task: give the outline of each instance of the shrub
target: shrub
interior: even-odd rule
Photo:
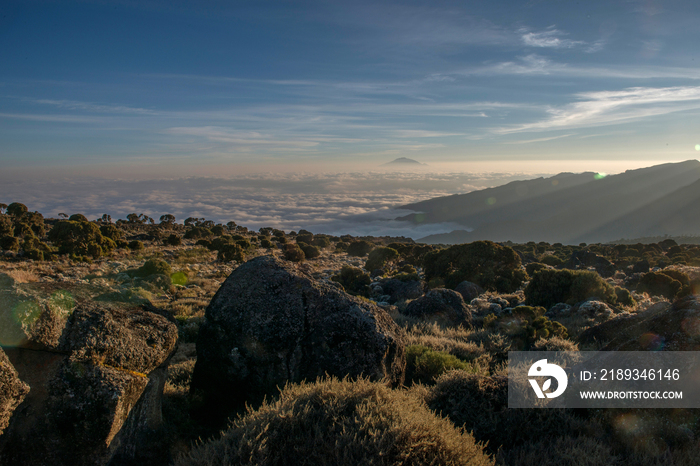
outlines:
[[[109,238],[115,242],[124,238],[124,232],[113,224],[108,224],[106,225],[102,225],[98,228],[100,228],[100,232],[103,237]]]
[[[349,244],[348,242],[340,241],[336,243],[336,252],[346,252],[349,246]]]
[[[66,221],[64,220],[56,223],[51,229],[48,234],[48,239],[54,243],[58,248],[59,254],[69,254],[75,257],[90,256],[97,258],[104,253],[108,253],[116,247],[116,243],[110,239],[105,237],[101,234],[100,229],[96,224],[89,222]]]
[[[88,222],[88,220],[86,216],[82,214],[79,213],[71,215],[68,219],[69,221],[86,222]]]
[[[264,248],[268,249],[272,248],[273,245],[272,242],[267,239],[263,239],[261,240],[260,241],[260,246]]]
[[[250,409],[246,415],[233,422],[231,426],[220,438],[198,446],[176,462],[176,466],[270,465],[294,464],[347,466],[384,464],[389,465],[493,465],[493,460],[483,453],[483,446],[476,443],[471,435],[456,428],[447,420],[439,417],[429,410],[421,400],[403,391],[392,390],[384,385],[362,379],[353,382],[332,378],[310,383],[286,386],[275,402],[266,402],[257,410]]]
[[[310,245],[302,242],[302,243],[297,242],[298,247],[303,251],[306,259],[312,259],[320,256],[321,254],[319,250],[316,246]]]
[[[501,446],[505,449],[538,441],[552,439],[563,435],[580,433],[587,427],[585,422],[573,416],[572,411],[561,409],[508,409],[508,379],[504,376],[488,376],[461,371],[449,371],[439,377],[436,384],[427,391],[426,402],[430,408],[449,417],[454,424],[471,432],[478,441],[488,441],[487,449],[495,453]]]
[[[19,250],[20,242],[18,238],[11,236],[4,236],[0,238],[0,247],[4,250],[17,251]]]
[[[167,275],[168,277],[172,274],[172,270],[169,264],[165,261],[161,259],[155,258],[151,258],[146,261],[140,268],[133,270],[127,272],[132,276],[137,277],[146,277],[150,275]]]
[[[529,350],[536,351],[579,351],[578,345],[570,340],[557,336],[548,339],[542,338],[536,341]]]
[[[544,269],[548,268],[546,264],[538,262],[534,262],[526,265],[526,272],[528,276],[532,276],[537,272]]]
[[[425,269],[426,280],[430,281],[435,278],[443,279],[446,287],[453,289],[463,281],[470,281],[488,290],[508,293],[516,291],[527,276],[525,271],[521,269],[521,258],[512,248],[487,241],[477,241],[472,243],[452,246],[443,250],[433,251],[427,254],[423,261]]]
[[[558,257],[554,255],[546,255],[539,260],[543,264],[554,267],[560,267],[564,265],[564,261]]]
[[[293,243],[289,243],[284,245],[283,251],[285,259],[292,262],[300,262],[304,261],[305,257],[304,253],[297,244]]]
[[[217,225],[212,228],[211,229],[212,234],[213,234],[216,236],[220,236],[225,234],[227,230],[221,225]]]
[[[182,240],[179,235],[175,234],[171,234],[166,238],[165,243],[170,246],[178,246],[182,245]]]
[[[617,299],[617,303],[624,306],[635,306],[636,302],[633,298],[630,292],[625,288],[620,287],[615,285],[614,289]]]
[[[204,238],[213,236],[213,233],[207,228],[198,226],[194,226],[185,232],[184,237],[186,239],[193,239]]]
[[[327,236],[315,236],[312,243],[315,246],[321,249],[325,249],[331,245],[331,241],[330,240]]]
[[[406,384],[416,383],[431,384],[441,375],[448,370],[467,370],[471,367],[456,357],[448,353],[433,350],[427,347],[420,345],[410,345],[406,347]]]
[[[637,291],[641,292],[645,292],[652,296],[662,296],[671,300],[675,298],[682,288],[682,284],[677,280],[662,272],[650,272],[643,275],[637,286]]]
[[[13,236],[14,232],[14,227],[11,219],[9,216],[0,214],[0,237]]]
[[[243,262],[245,261],[245,255],[243,250],[239,244],[235,243],[229,243],[221,246],[218,250],[217,259],[223,262],[228,262],[232,261]]]
[[[377,269],[381,269],[389,263],[398,259],[399,253],[394,249],[386,247],[377,247],[370,252],[364,267],[367,270],[371,272]]]
[[[7,207],[6,211],[7,215],[17,218],[21,217],[24,213],[28,212],[28,208],[23,204],[17,202],[13,202]]]
[[[313,234],[309,233],[302,233],[300,232],[296,237],[296,242],[299,243],[311,244],[314,240],[314,238]]]
[[[342,285],[345,291],[351,294],[356,295],[369,296],[369,286],[371,282],[370,276],[360,269],[346,265],[342,267],[339,274],[332,276],[331,280],[336,282]]]
[[[544,269],[534,274],[525,290],[526,301],[528,305],[542,306],[548,309],[558,303],[567,303],[572,305],[590,298],[596,298],[611,304],[615,304],[617,298],[612,286],[604,280],[595,272],[584,270],[560,270]]]
[[[347,254],[350,256],[363,257],[369,253],[374,247],[375,245],[365,240],[361,240],[359,241],[355,241],[349,244],[347,250]]]
[[[128,248],[135,251],[139,250],[143,250],[145,248],[144,243],[138,240],[133,240],[128,243]]]

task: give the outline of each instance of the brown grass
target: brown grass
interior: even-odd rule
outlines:
[[[202,444],[176,462],[176,466],[253,465],[332,465],[336,466],[379,465],[493,465],[493,461],[474,440],[472,436],[456,428],[447,420],[436,416],[417,398],[404,391],[392,390],[382,384],[361,380],[353,382],[331,378],[311,383],[286,386],[277,401],[264,403],[257,411],[251,410],[232,424],[231,428],[219,439]]]

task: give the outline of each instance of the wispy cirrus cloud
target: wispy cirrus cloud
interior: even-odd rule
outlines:
[[[529,47],[552,48],[558,49],[567,48],[572,48],[586,43],[582,41],[577,41],[565,38],[568,33],[556,29],[553,25],[551,27],[543,31],[533,32],[526,28],[522,28],[517,31],[521,34],[521,39],[524,44]]]
[[[700,109],[700,86],[687,86],[683,87],[648,88],[638,87],[615,91],[583,92],[575,96],[580,100],[561,107],[550,107],[546,112],[551,116],[540,121],[508,127],[496,128],[494,132],[502,134],[531,131],[537,131],[581,127],[590,127],[620,123],[687,110]]]
[[[526,140],[511,141],[503,142],[503,144],[512,145],[516,145],[533,143],[544,142],[564,138],[572,136],[572,134],[564,134],[566,135],[561,135],[549,137],[532,139]]]

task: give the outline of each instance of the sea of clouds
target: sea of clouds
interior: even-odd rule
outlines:
[[[166,213],[175,215],[179,223],[188,217],[202,217],[222,224],[232,220],[253,230],[269,226],[289,231],[303,228],[316,233],[384,236],[405,236],[415,238],[465,228],[454,224],[415,225],[394,219],[410,212],[396,207],[423,200],[501,185],[515,180],[536,178],[533,174],[513,173],[412,173],[355,172],[357,173],[293,174],[258,174],[227,178],[201,177],[178,179],[138,180],[112,180],[99,178],[59,179],[36,181],[5,180],[0,186],[0,203],[22,202],[31,210],[39,211],[46,217],[57,218],[59,213],[82,213],[92,220],[108,213],[115,220],[131,213],[145,214],[157,220]]]

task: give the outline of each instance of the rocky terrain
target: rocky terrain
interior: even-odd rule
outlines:
[[[519,244],[482,241],[448,247],[417,244],[404,238],[339,237],[265,229],[253,232],[234,224],[216,225],[203,219],[187,219],[183,225],[164,215],[159,223],[135,214],[128,220],[46,219],[12,203],[0,217],[3,251],[0,269],[0,464],[34,465],[221,464],[427,464],[621,464],[696,464],[700,431],[700,413],[695,410],[507,410],[506,359],[509,350],[633,350],[694,351],[700,349],[700,248],[667,240],[651,244],[605,245]],[[279,455],[293,447],[299,456]]]

